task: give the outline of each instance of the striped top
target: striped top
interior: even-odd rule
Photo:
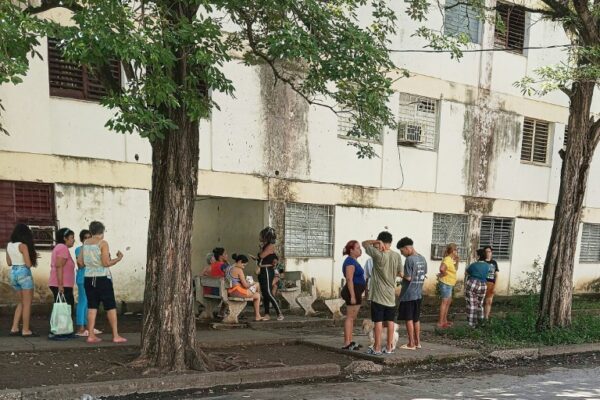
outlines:
[[[105,277],[110,275],[109,268],[103,267],[101,259],[101,252],[99,244],[84,244],[82,247],[84,266],[85,264],[85,277]]]

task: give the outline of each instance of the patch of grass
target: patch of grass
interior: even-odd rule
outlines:
[[[437,332],[438,334],[459,342],[463,340],[473,342],[484,347],[517,347],[528,346],[572,344],[600,342],[600,316],[573,316],[571,328],[557,328],[541,332],[537,332],[535,328],[537,317],[537,298],[531,297],[527,301],[523,301],[519,313],[511,313],[505,318],[493,319],[479,327],[474,329],[466,326],[461,326]]]

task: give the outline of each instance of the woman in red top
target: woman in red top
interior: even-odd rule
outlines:
[[[56,244],[51,255],[51,265],[49,281],[49,286],[55,300],[60,292],[63,294],[67,303],[71,306],[72,312],[75,308],[73,289],[75,285],[75,263],[71,255],[70,250],[75,244],[75,235],[73,231],[68,228],[61,228],[56,233]]]

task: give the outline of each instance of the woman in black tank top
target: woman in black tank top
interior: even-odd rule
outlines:
[[[260,285],[263,298],[263,303],[265,315],[265,319],[269,319],[270,305],[273,305],[277,313],[277,320],[283,320],[283,314],[276,300],[271,291],[272,284],[275,274],[274,267],[277,263],[278,257],[276,254],[274,245],[276,240],[276,235],[274,229],[270,227],[267,227],[260,232],[259,237],[261,245],[261,251],[258,255],[257,262],[259,268],[258,279]]]

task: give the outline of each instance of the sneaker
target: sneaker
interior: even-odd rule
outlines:
[[[374,349],[370,348],[366,351],[366,354],[377,356],[381,356],[384,354],[380,351],[375,351]]]
[[[393,349],[389,350],[386,348],[385,347],[382,351],[383,354],[394,354],[395,352],[395,350]]]

